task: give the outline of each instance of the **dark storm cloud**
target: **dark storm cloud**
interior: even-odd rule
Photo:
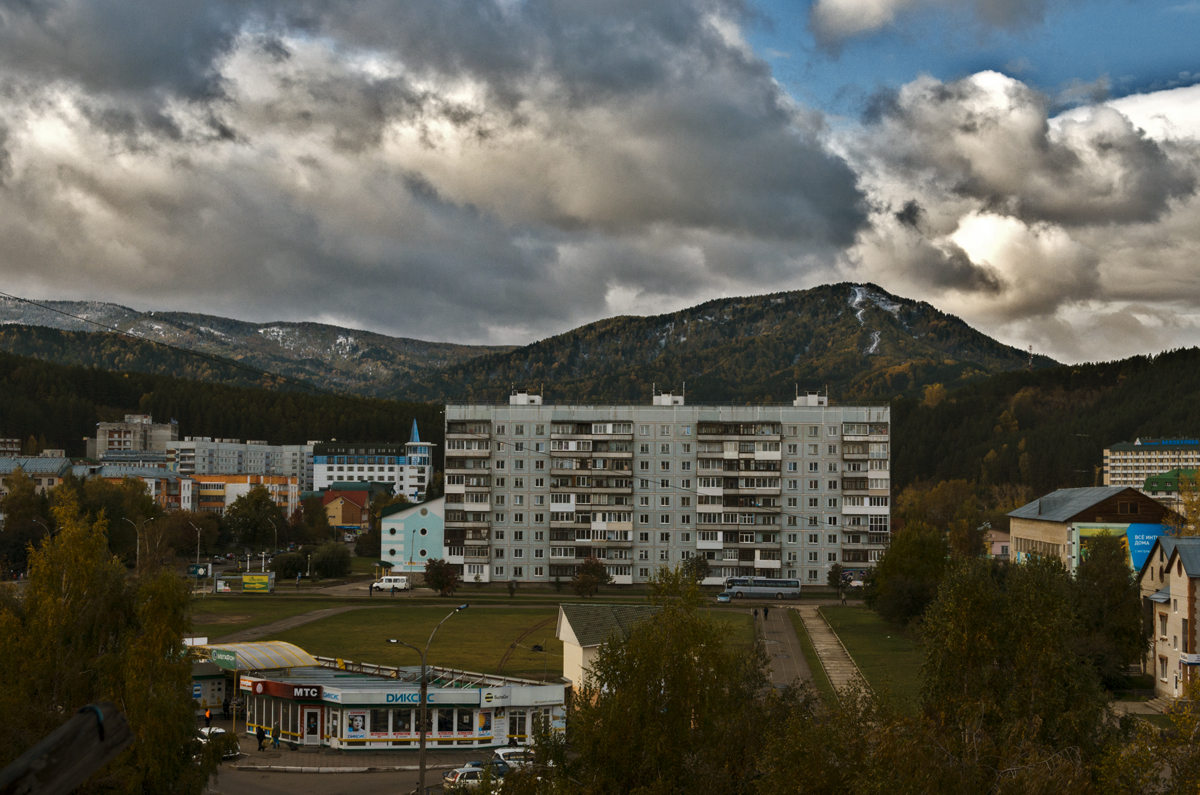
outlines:
[[[146,305],[266,317],[345,319],[403,333],[460,340],[524,339],[627,308],[623,302],[673,302],[811,281],[864,226],[867,216],[853,171],[825,148],[822,119],[795,106],[741,39],[742,5],[722,0],[591,3],[557,0],[466,2],[447,0],[145,4],[118,1],[0,2],[0,125],[9,176],[0,191],[0,272],[44,296],[111,298]]]

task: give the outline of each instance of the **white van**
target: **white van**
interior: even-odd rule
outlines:
[[[382,578],[372,584],[371,588],[375,590],[386,591],[390,591],[394,588],[401,591],[410,589],[408,578],[406,576],[390,575]]]

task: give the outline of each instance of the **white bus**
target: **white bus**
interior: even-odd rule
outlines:
[[[801,584],[799,580],[793,579],[776,579],[757,577],[740,577],[727,579],[725,583],[725,592],[734,598],[746,597],[773,598],[779,599],[790,598],[799,598],[801,594]]]

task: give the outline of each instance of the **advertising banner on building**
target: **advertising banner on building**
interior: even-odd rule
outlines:
[[[367,734],[367,711],[363,710],[351,710],[346,712],[346,739],[365,739]]]
[[[1092,539],[1106,533],[1120,539],[1125,550],[1130,567],[1135,571],[1140,570],[1155,540],[1166,532],[1164,526],[1160,524],[1077,523],[1074,527],[1078,549],[1078,562],[1082,563],[1087,559],[1089,544]]]
[[[209,651],[210,660],[219,667],[228,670],[237,670],[237,659],[236,652],[228,650],[212,648]]]

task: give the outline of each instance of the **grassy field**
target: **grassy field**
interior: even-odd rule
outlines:
[[[840,639],[870,685],[878,693],[888,690],[901,703],[915,709],[919,701],[920,680],[919,668],[923,660],[923,654],[913,639],[902,630],[890,625],[872,611],[864,607],[825,606],[820,611]]]
[[[302,597],[284,598],[257,595],[209,596],[192,601],[193,634],[214,640],[234,632],[315,610],[346,605],[362,604],[365,600],[340,598],[306,598]]]
[[[715,620],[726,623],[730,628],[730,642],[752,647],[755,639],[755,630],[754,621],[751,615],[741,612],[731,612],[711,610],[710,614]]]
[[[789,610],[788,615],[792,622],[806,661],[813,676],[813,683],[825,704],[831,707],[836,704],[837,698],[835,690],[819,660],[818,656],[801,618],[798,612]]]
[[[528,629],[538,627],[514,649],[502,672],[517,675],[562,675],[562,643],[554,637],[557,610],[552,608],[475,608],[465,610],[449,619],[438,632],[430,648],[429,662],[436,665],[495,674],[506,651]],[[274,635],[269,639],[290,641],[313,654],[384,665],[420,665],[420,658],[416,653],[400,645],[387,643],[388,638],[397,638],[422,648],[436,624],[452,611],[448,606],[405,605],[344,613]],[[544,652],[531,651],[534,644],[543,646]]]

